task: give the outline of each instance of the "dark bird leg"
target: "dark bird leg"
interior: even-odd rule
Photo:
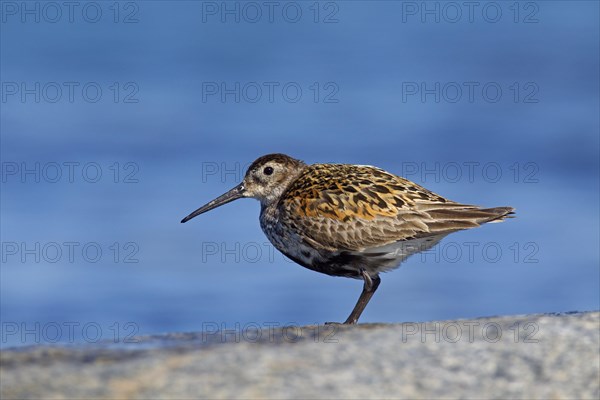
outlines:
[[[344,324],[356,324],[360,316],[373,295],[377,289],[381,281],[380,277],[376,275],[372,277],[363,269],[360,271],[364,281],[364,284],[362,292],[354,308]]]

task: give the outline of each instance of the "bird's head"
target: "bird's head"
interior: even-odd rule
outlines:
[[[181,221],[183,223],[201,214],[237,199],[245,197],[254,198],[260,201],[263,207],[267,206],[277,201],[289,185],[302,171],[306,167],[305,163],[283,154],[269,154],[256,159],[248,168],[242,182],[227,192],[204,205],[190,214]]]

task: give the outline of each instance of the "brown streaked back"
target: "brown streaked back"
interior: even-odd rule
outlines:
[[[456,203],[430,191],[415,183],[375,167],[344,164],[314,164],[306,167],[300,175],[285,191],[278,204],[280,223],[286,228],[302,232],[307,242],[314,246],[330,250],[339,249],[360,251],[401,240],[414,239],[431,235],[449,233],[457,230],[473,228],[487,222],[500,221],[514,212],[512,207],[481,208],[476,206]]]

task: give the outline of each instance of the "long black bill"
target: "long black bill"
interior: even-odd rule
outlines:
[[[205,205],[199,208],[184,218],[180,223],[184,223],[197,216],[220,206],[228,203],[235,200],[244,197],[245,189],[242,183],[238,185],[224,194],[211,201]]]

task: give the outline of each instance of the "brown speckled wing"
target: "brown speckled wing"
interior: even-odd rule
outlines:
[[[280,222],[284,228],[302,233],[308,243],[314,247],[332,250],[345,250],[360,251],[394,242],[475,227],[481,223],[500,218],[513,210],[508,208],[501,208],[482,210],[477,207],[452,202],[410,181],[374,167],[342,164],[312,164],[287,188],[278,205]]]

